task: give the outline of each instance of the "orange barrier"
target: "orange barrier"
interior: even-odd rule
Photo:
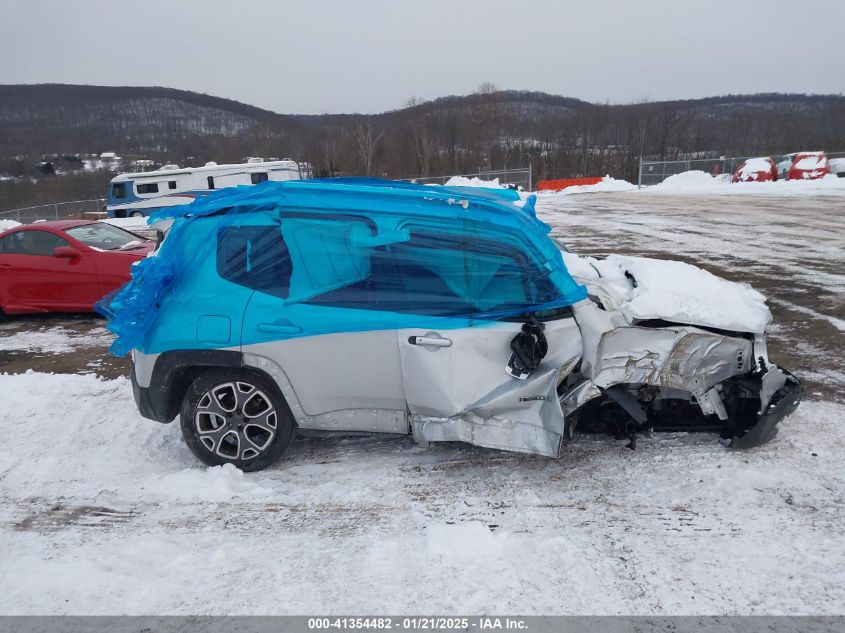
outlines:
[[[558,191],[572,186],[591,185],[598,184],[603,180],[602,177],[585,177],[583,178],[555,179],[556,180],[542,180],[537,183],[537,191]]]

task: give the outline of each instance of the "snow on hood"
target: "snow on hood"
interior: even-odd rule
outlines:
[[[743,332],[763,333],[772,319],[764,296],[746,284],[728,281],[696,266],[676,261],[616,255],[611,255],[602,260],[563,252],[564,261],[572,276],[586,285],[592,294],[601,298],[606,308],[617,310],[632,320],[660,319],[672,322]]]

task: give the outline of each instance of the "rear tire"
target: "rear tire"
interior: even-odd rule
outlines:
[[[183,437],[190,450],[204,463],[211,466],[231,464],[244,471],[257,471],[270,466],[286,451],[294,436],[293,418],[277,386],[264,376],[244,370],[214,369],[199,376],[188,389],[183,399],[180,420]]]

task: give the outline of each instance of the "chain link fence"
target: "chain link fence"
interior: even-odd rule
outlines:
[[[105,199],[91,199],[87,200],[71,201],[50,204],[33,206],[10,210],[0,212],[0,220],[9,219],[24,223],[29,223],[39,220],[84,219],[95,219],[107,216],[104,210]]]
[[[688,171],[703,171],[713,176],[726,175],[730,177],[746,159],[761,157],[757,156],[700,158],[669,161],[641,161],[639,171],[638,186],[646,186],[659,184],[671,176]],[[845,172],[845,152],[825,152],[828,159],[833,162],[830,169],[834,173]],[[782,158],[788,154],[784,153],[769,156],[777,165]],[[843,164],[840,168],[840,160]]]
[[[444,184],[454,177],[460,177],[469,179],[476,178],[486,181],[491,181],[497,179],[501,185],[520,187],[527,191],[533,191],[533,175],[532,170],[529,166],[528,168],[493,170],[483,170],[479,169],[476,173],[464,174],[458,174],[430,177],[405,179],[405,181],[422,184]]]

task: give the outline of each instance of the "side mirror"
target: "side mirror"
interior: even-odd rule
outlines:
[[[57,258],[74,259],[80,256],[76,250],[69,246],[61,246],[53,249],[53,256]]]

